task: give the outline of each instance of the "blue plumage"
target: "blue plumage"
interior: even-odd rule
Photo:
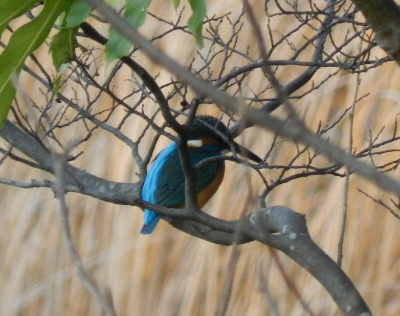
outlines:
[[[185,183],[183,170],[180,163],[180,158],[177,145],[176,143],[172,143],[158,155],[153,164],[145,180],[142,190],[142,199],[151,203],[176,208],[183,207],[185,202]],[[222,134],[227,135],[227,128],[217,119],[207,116],[201,116],[196,118],[189,130],[188,137],[189,140],[203,140],[202,146],[196,147],[189,146],[189,155],[192,166],[195,166],[205,159],[222,155],[221,150],[229,148],[228,144],[214,131],[201,122],[202,121],[218,129]],[[196,190],[198,197],[200,206],[204,205],[211,197],[215,192],[223,178],[224,166],[224,160],[218,160],[203,165],[199,168],[195,168]],[[161,216],[147,208],[144,212],[144,223],[140,233],[145,234],[150,234],[155,228]]]

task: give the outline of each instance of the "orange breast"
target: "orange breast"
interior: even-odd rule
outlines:
[[[222,181],[223,180],[225,168],[224,164],[223,163],[219,170],[216,177],[212,183],[207,187],[203,190],[197,193],[197,198],[198,206],[201,208],[205,205],[216,192]]]

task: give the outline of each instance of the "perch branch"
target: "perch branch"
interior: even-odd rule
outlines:
[[[340,267],[321,249],[314,243],[309,234],[306,225],[305,216],[283,206],[274,206],[276,207],[265,208],[247,216],[246,221],[256,231],[257,235],[256,239],[265,244],[272,246],[286,254],[305,269],[322,284],[332,297],[343,313],[348,316],[372,316],[371,312],[363,299],[351,281]]]

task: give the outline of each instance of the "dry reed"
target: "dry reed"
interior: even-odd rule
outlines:
[[[185,235],[163,222],[151,236],[138,235],[143,213],[137,208],[110,204],[76,194],[67,194],[67,202],[71,210],[70,218],[75,242],[89,272],[105,291],[111,292],[118,315],[202,316],[215,315],[221,303],[223,289],[231,271],[227,270],[232,248],[214,245]],[[102,315],[100,308],[90,296],[76,275],[64,243],[57,210],[57,203],[49,189],[36,189],[24,190],[1,185],[0,232],[0,248],[2,252],[0,268],[0,316],[27,315]],[[400,309],[400,235],[399,222],[383,208],[359,192],[359,188],[377,198],[388,199],[389,195],[354,175],[350,178],[349,207],[343,266],[376,315],[397,316]],[[234,275],[233,290],[226,315],[279,315],[294,316],[307,314],[278,269],[278,263],[299,290],[305,303],[318,315],[340,315],[339,311],[326,292],[310,275],[282,254],[273,255],[264,245],[253,243],[239,247],[239,256]],[[267,205],[285,205],[307,215],[309,229],[315,242],[332,257],[336,258],[342,214],[345,179],[331,176],[318,176],[293,181],[275,189],[267,198]],[[382,126],[386,127],[381,137],[391,133],[395,115],[400,112],[398,104],[400,73],[397,66],[387,64],[361,75],[360,96],[369,94],[356,105],[354,148],[365,147],[370,128],[375,135]],[[103,131],[96,131],[95,135],[85,146],[85,154],[76,163],[97,176],[119,181],[135,181],[136,168],[128,148]],[[294,104],[311,128],[315,130],[318,122],[328,123],[335,120],[340,111],[352,104],[356,85],[355,75],[342,73],[328,84]],[[260,193],[261,185],[255,172],[228,161],[230,171],[216,195],[205,207],[213,216],[235,220],[245,206],[248,178],[255,194]],[[156,44],[180,61],[189,61],[194,54],[191,38],[183,35],[174,34]],[[7,160],[0,168],[0,177],[26,180],[49,177]],[[268,148],[273,138],[270,132],[253,129],[245,132],[242,139],[257,152],[261,148]],[[349,124],[348,118],[329,135],[330,140],[347,149]],[[289,141],[280,143],[280,150],[274,153],[273,160],[282,164],[296,149]],[[139,59],[152,74],[161,73],[157,79],[159,83],[169,80],[169,74],[139,54]],[[143,122],[134,120],[124,125],[124,133],[134,138],[144,127]],[[157,1],[150,9],[165,16],[175,14],[168,2]],[[38,92],[28,75],[20,82],[26,94],[31,96]],[[226,1],[213,1],[208,8],[210,14],[224,12]],[[252,89],[257,90],[265,84],[261,75],[256,73],[251,77]],[[150,34],[156,33],[158,24],[149,18],[143,33]],[[328,69],[320,69],[315,78],[316,82],[327,75]],[[168,140],[162,138],[157,145],[156,153],[167,144]],[[281,28],[290,27],[290,18],[282,18]],[[207,107],[202,112],[218,115],[218,109]],[[115,85],[120,89],[129,83],[116,79]],[[253,41],[249,30],[248,42],[239,43],[244,47]],[[240,8],[240,1],[233,1],[232,8]],[[273,178],[275,172],[271,171],[266,177]],[[73,139],[74,135],[64,135],[65,139]],[[154,134],[149,133],[146,137],[151,140]],[[102,99],[106,108],[109,100]],[[147,149],[145,144],[141,149],[144,153]],[[277,73],[285,81],[290,80]]]

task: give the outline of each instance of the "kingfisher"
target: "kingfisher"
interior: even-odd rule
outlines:
[[[209,162],[205,161],[206,159],[223,156],[226,152],[234,150],[244,156],[258,163],[262,161],[259,157],[247,149],[234,142],[227,127],[218,119],[210,116],[203,115],[201,116],[196,116],[189,128],[187,136],[187,144],[190,162],[195,171],[195,188],[198,206],[202,208],[211,198],[215,194],[223,179],[225,171],[225,159],[215,159]],[[164,149],[155,159],[145,179],[142,189],[141,199],[151,203],[173,208],[183,208],[185,205],[185,178],[183,169],[181,165],[178,145],[174,142]],[[144,222],[140,232],[142,234],[151,234],[162,216],[153,211],[146,209],[144,211]]]

